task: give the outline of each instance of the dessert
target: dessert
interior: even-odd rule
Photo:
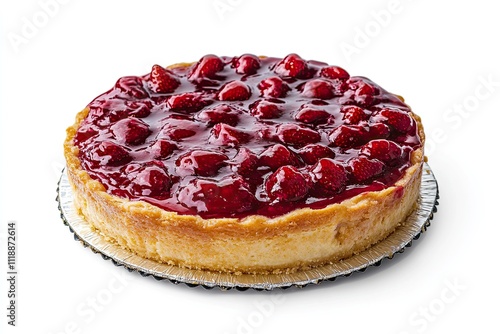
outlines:
[[[68,176],[77,210],[91,226],[117,244],[145,258],[194,269],[240,273],[279,273],[305,269],[344,259],[364,250],[388,236],[416,208],[422,171],[424,134],[420,119],[400,97],[388,92],[367,78],[350,75],[340,67],[316,61],[306,61],[294,53],[282,58],[260,57],[247,54],[237,57],[204,56],[198,62],[178,64],[165,68],[155,64],[149,74],[121,77],[113,88],[96,98],[76,116],[76,121],[68,130],[64,146]]]

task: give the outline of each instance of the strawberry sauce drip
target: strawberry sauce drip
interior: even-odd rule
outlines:
[[[410,164],[410,153],[421,146],[415,121],[409,116],[410,108],[397,97],[366,78],[351,76],[342,68],[315,61],[306,61],[294,53],[284,58],[260,58],[246,53],[239,57],[205,56],[192,65],[167,69],[157,65],[146,75],[121,77],[112,89],[96,98],[88,105],[89,113],[79,127],[74,143],[79,149],[79,158],[84,170],[104,185],[108,193],[134,201],[143,200],[164,209],[182,214],[199,215],[204,218],[243,217],[256,214],[273,217],[304,207],[316,209],[347,199],[366,191],[378,191],[394,184]]]

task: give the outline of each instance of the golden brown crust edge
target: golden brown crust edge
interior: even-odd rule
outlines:
[[[361,194],[337,204],[333,204],[319,210],[299,209],[282,216],[271,219],[261,216],[250,216],[244,219],[203,219],[199,216],[181,215],[166,211],[142,201],[131,201],[108,194],[101,183],[92,179],[81,167],[78,157],[78,150],[73,144],[73,138],[80,123],[89,111],[85,109],[77,115],[75,124],[68,129],[64,147],[69,181],[73,189],[75,207],[88,223],[121,246],[143,257],[190,268],[218,271],[253,273],[288,271],[307,268],[345,258],[362,251],[388,236],[414,209],[419,193],[423,159],[423,150],[419,149],[413,152],[411,159],[412,165],[395,185],[379,192],[370,192]],[[412,114],[417,123],[422,142],[424,135],[419,116]]]

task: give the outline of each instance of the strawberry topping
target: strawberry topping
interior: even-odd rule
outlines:
[[[397,95],[391,94],[367,78],[351,75],[341,67],[304,59],[294,53],[281,58],[268,58],[244,54],[237,57],[204,56],[198,62],[165,68],[155,64],[146,75],[121,77],[112,88],[89,103],[87,115],[78,128],[74,138],[82,166],[92,178],[100,181],[109,193],[133,200],[142,200],[179,214],[199,215],[204,218],[244,217],[255,214],[273,217],[301,208],[322,208],[366,191],[376,190],[393,185],[411,164],[412,152],[423,145],[417,130],[417,123],[409,108]]]

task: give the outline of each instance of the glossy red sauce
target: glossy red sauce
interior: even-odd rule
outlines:
[[[320,208],[352,197],[362,192],[381,190],[395,183],[408,166],[411,152],[421,146],[415,121],[408,114],[410,107],[365,77],[352,77],[342,68],[315,61],[306,61],[293,53],[284,58],[258,58],[249,54],[238,57],[219,57],[209,54],[193,65],[168,69],[155,65],[147,75],[122,77],[112,89],[96,98],[88,105],[89,113],[80,126],[74,142],[80,151],[79,156],[82,166],[91,177],[101,182],[110,194],[133,200],[143,200],[167,210],[183,214],[199,215],[204,218],[243,217],[256,214],[272,217],[303,207]]]

